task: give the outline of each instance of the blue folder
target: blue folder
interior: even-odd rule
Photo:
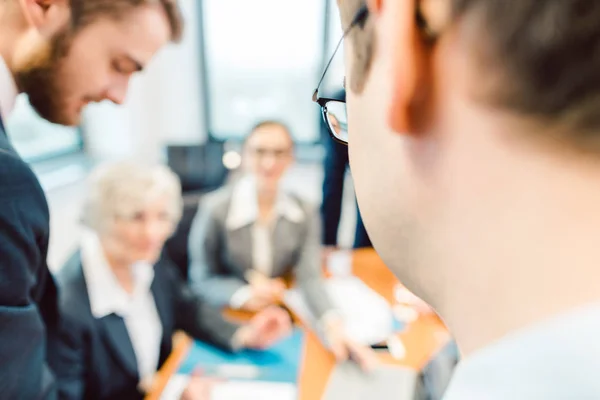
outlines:
[[[215,375],[211,372],[217,371],[220,366],[227,365],[255,367],[258,372],[257,376],[252,377],[252,380],[257,380],[274,382],[297,383],[300,371],[303,353],[305,334],[301,328],[295,327],[290,335],[280,341],[270,348],[265,350],[245,350],[235,353],[226,352],[200,341],[195,341],[187,356],[181,365],[178,373],[188,375],[197,369],[205,371],[209,375]],[[397,333],[405,328],[405,324],[394,318],[394,329]],[[238,377],[237,380],[246,380]]]
[[[302,359],[304,343],[304,334],[301,328],[294,328],[291,335],[283,339],[270,348],[262,351],[246,350],[236,353],[228,353],[200,341],[195,341],[186,358],[180,367],[179,374],[190,374],[197,368],[210,371],[222,365],[232,365],[257,367],[259,375],[251,379],[256,380],[275,382],[297,383]]]

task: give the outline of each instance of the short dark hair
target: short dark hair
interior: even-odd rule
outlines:
[[[128,11],[137,7],[157,5],[163,9],[167,17],[170,26],[171,34],[171,41],[176,42],[181,40],[183,33],[183,17],[180,9],[177,0],[70,0],[72,25],[74,29],[79,29],[85,26],[99,17],[105,16],[117,19],[122,17]]]
[[[481,85],[484,89],[483,93],[477,93],[485,102],[534,119],[555,129],[561,135],[585,149],[600,150],[600,0],[441,0],[451,2],[451,22],[469,21],[477,35],[464,35],[471,45],[475,63],[485,69],[490,85]],[[356,26],[351,34],[356,55],[353,64],[351,91],[361,91],[367,77],[373,53],[374,33],[371,17],[363,27]],[[359,0],[342,0],[341,5],[342,21],[346,27],[353,15],[365,1]]]
[[[287,135],[290,140],[291,146],[294,147],[294,142],[292,133],[288,126],[284,123],[280,121],[276,120],[262,120],[254,125],[250,130],[244,139],[243,144],[244,148],[249,139],[253,136],[255,132],[262,128],[271,126],[276,127],[282,128],[282,129]]]
[[[367,18],[364,24],[359,24],[350,31],[349,36],[352,40],[353,46],[353,55],[354,57],[351,70],[350,89],[354,92],[361,93],[369,73],[374,52],[375,38],[374,27],[372,18]],[[338,0],[344,6],[340,5],[341,18],[343,27],[349,26],[358,10],[365,2],[364,0]]]

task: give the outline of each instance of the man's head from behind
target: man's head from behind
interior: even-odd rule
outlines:
[[[20,37],[15,43],[12,58],[8,61],[14,72],[19,90],[27,94],[34,109],[44,118],[52,122],[68,125],[75,125],[79,123],[81,111],[87,103],[108,100],[118,104],[124,101],[131,75],[142,69],[159,49],[169,41],[176,41],[181,37],[182,19],[175,0],[8,0],[16,13],[22,20]]]
[[[506,246],[506,253],[526,248],[535,241],[526,236],[545,223],[540,219],[548,215],[544,196],[554,196],[575,165],[595,157],[600,161],[600,57],[600,2],[593,0],[550,1],[544,0],[368,0],[369,16],[350,30],[345,42],[347,98],[351,166],[362,213],[372,241],[387,263],[411,288],[438,307],[456,279],[492,279],[479,262],[505,257],[498,247]],[[338,0],[343,27],[348,27],[364,0]],[[563,191],[566,204],[572,200],[569,191]],[[461,278],[454,276],[462,268]]]

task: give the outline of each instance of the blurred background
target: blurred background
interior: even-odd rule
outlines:
[[[207,190],[220,184],[239,163],[239,139],[260,119],[279,119],[290,127],[297,143],[297,163],[287,180],[292,188],[317,203],[321,200],[323,140],[331,140],[322,133],[319,107],[310,101],[322,71],[342,34],[334,0],[306,0],[294,2],[270,0],[180,0],[187,24],[183,41],[161,51],[144,72],[133,78],[126,103],[122,106],[105,103],[88,106],[80,127],[67,128],[50,124],[38,117],[30,107],[26,97],[21,97],[7,126],[15,146],[24,158],[32,164],[48,195],[51,211],[51,238],[49,264],[53,269],[62,264],[76,245],[81,193],[85,188],[83,181],[90,168],[99,161],[127,158],[168,163],[179,175],[186,191]],[[349,246],[353,239],[356,214],[352,185],[347,177],[342,218],[340,228],[340,244]],[[343,79],[343,52],[339,51],[324,81],[325,94],[340,90]]]

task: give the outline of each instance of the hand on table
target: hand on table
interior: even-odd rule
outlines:
[[[401,305],[405,305],[411,307],[420,314],[425,315],[434,314],[435,312],[431,306],[423,300],[411,292],[407,289],[403,287],[399,287],[395,289],[394,297],[396,301]]]
[[[258,296],[254,296],[250,298],[243,304],[242,309],[251,312],[258,312],[274,304],[275,303],[266,298]]]
[[[291,332],[291,321],[288,313],[279,307],[271,306],[260,312],[251,319],[249,323],[241,328],[239,332],[240,337],[239,339],[242,347],[261,350],[268,348]]]
[[[186,388],[182,394],[179,400],[210,400],[213,387],[217,383],[221,380],[214,378],[209,378],[201,376],[202,375],[198,373],[194,373],[191,378]]]
[[[327,265],[328,260],[330,255],[335,252],[339,250],[339,247],[334,245],[328,245],[330,246],[325,246],[322,248],[321,255],[321,260],[323,265]]]
[[[371,371],[377,366],[378,362],[376,355],[373,350],[369,347],[356,342],[349,338],[344,329],[343,323],[341,319],[337,319],[328,323],[325,328],[325,334],[326,340],[338,362],[342,362],[350,359],[355,362],[365,371]]]
[[[249,311],[254,311],[254,312],[262,310],[268,306],[276,304],[283,296],[286,287],[283,281],[279,278],[272,279],[260,276],[256,276],[249,280],[251,291],[251,296],[249,300],[244,303],[243,308]]]

